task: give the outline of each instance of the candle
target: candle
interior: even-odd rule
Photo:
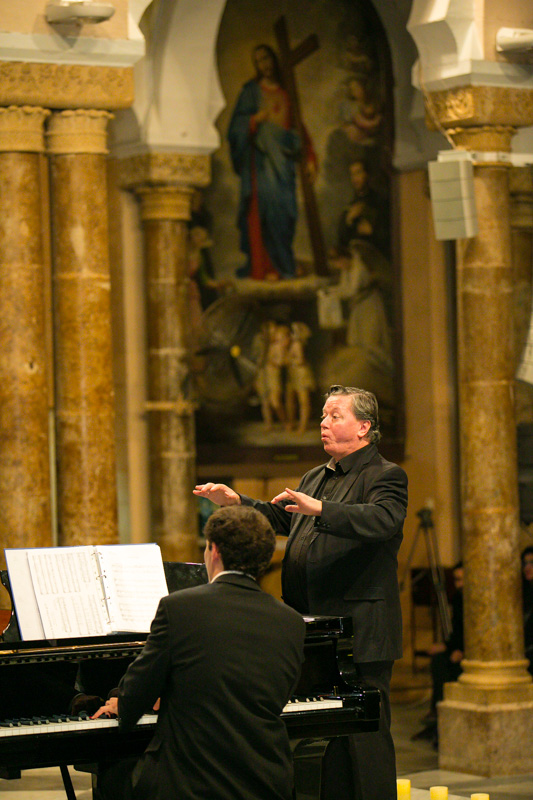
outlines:
[[[430,788],[430,800],[447,800],[448,796],[448,787],[444,786],[434,786]]]
[[[397,779],[397,800],[410,800],[411,796],[411,781],[408,779]]]
[[[488,793],[473,793],[475,794],[471,794],[471,800],[490,800],[489,795]]]

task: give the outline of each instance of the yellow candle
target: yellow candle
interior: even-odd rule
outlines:
[[[475,794],[471,794],[471,800],[490,800],[489,795],[488,793],[473,793]]]
[[[434,786],[430,788],[430,800],[447,800],[448,796],[448,787],[444,786]]]
[[[410,800],[411,796],[411,781],[408,779],[397,779],[397,800]]]

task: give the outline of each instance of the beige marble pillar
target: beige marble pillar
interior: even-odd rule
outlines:
[[[444,769],[488,775],[502,775],[533,770],[533,753],[530,744],[533,733],[533,687],[524,655],[520,584],[517,461],[514,404],[514,304],[510,230],[509,165],[497,154],[510,151],[513,128],[501,125],[468,126],[449,128],[456,146],[485,155],[474,163],[474,181],[479,230],[477,237],[457,242],[458,359],[462,517],[465,571],[464,607],[465,611],[465,656],[459,682],[446,685],[444,702],[439,705],[439,766]]]
[[[0,538],[4,547],[50,546],[52,534],[51,515],[48,419],[48,358],[45,319],[45,267],[43,233],[43,156],[44,146],[43,123],[49,112],[40,107],[0,107],[0,281]]]
[[[106,128],[111,113],[95,110],[71,110],[53,113],[48,126],[47,146],[51,164],[51,202],[54,267],[53,274],[56,401],[56,444],[59,545],[115,543],[117,539],[117,514],[110,294],[107,188],[106,183]]]
[[[164,560],[185,561],[199,559],[197,506],[192,490],[196,480],[196,458],[194,412],[195,408],[191,390],[188,337],[189,329],[187,258],[188,221],[190,217],[190,204],[193,186],[206,185],[209,179],[209,157],[174,154],[163,155],[153,154],[131,159],[122,164],[122,186],[134,190],[140,201],[140,212],[144,237],[147,347],[147,399],[144,408],[149,420],[151,536],[161,545]]]
[[[147,381],[149,396],[145,405],[149,418],[151,504],[152,535],[160,545],[165,559],[179,561],[196,560],[198,555],[196,509],[191,491],[195,474],[195,444],[194,409],[188,391],[187,296],[186,255],[187,251],[187,221],[190,215],[190,189],[151,187],[139,190],[144,237],[145,263],[147,352]]]

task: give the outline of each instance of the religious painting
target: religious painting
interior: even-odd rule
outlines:
[[[196,195],[190,225],[191,328],[194,338],[192,371],[197,399],[197,447],[199,464],[224,468],[252,463],[265,465],[263,474],[272,474],[321,457],[319,423],[324,394],[331,384],[358,386],[375,392],[380,405],[384,452],[398,459],[402,456],[402,393],[400,317],[391,207],[393,134],[392,80],[387,38],[372,4],[364,0],[290,1],[229,0],[220,25],[217,57],[220,83],[227,103],[217,122],[221,146],[213,157],[213,179],[206,192]]]

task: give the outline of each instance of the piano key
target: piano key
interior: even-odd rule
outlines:
[[[326,697],[318,699],[306,699],[302,701],[292,700],[283,708],[283,713],[304,712],[309,712],[313,711],[339,708],[343,708],[343,700],[340,698],[329,698]]]
[[[30,727],[23,726],[13,727],[3,727],[0,723],[0,738],[4,738],[16,736],[28,736],[42,733],[49,734],[53,734],[84,731],[99,730],[106,728],[118,727],[118,720],[115,718],[99,718],[94,720],[87,718],[82,719],[78,718],[73,718],[67,721],[42,723],[43,724],[34,724]],[[145,715],[138,721],[137,725],[154,725],[157,720],[157,715],[156,714]]]

